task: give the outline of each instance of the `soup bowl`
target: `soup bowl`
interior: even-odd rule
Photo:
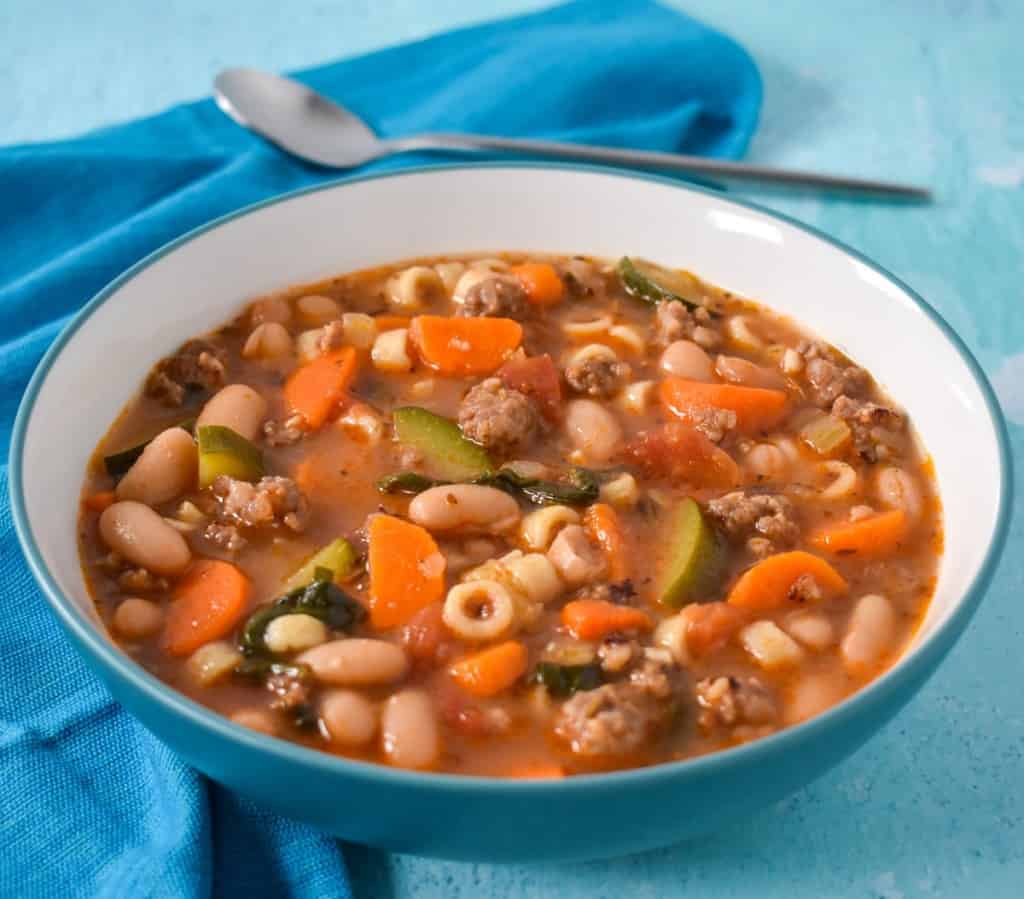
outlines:
[[[347,180],[283,197],[240,211],[192,232],[142,261],[94,298],[47,353],[23,398],[11,451],[11,489],[16,528],[31,569],[71,640],[116,698],[157,736],[203,773],[269,808],[349,840],[411,853],[470,860],[566,860],[634,852],[674,842],[745,816],[805,785],[856,749],[912,697],[961,634],[984,593],[1004,540],[1012,496],[1006,432],[990,387],[963,343],[922,299],[876,265],[818,233],[774,214],[668,179],[575,166],[503,164],[428,168]],[[640,256],[682,268],[789,315],[869,369],[885,390],[910,412],[933,459],[945,516],[945,546],[932,605],[907,651],[891,669],[853,696],[817,717],[764,739],[709,756],[637,770],[535,782],[410,772],[335,757],[244,729],[169,688],[120,651],[105,633],[86,590],[75,541],[79,490],[89,455],[156,359],[227,319],[256,294],[412,256],[499,250]],[[117,359],[117,377],[98,377],[96,359]]]

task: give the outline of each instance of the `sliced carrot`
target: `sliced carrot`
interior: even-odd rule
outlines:
[[[462,658],[451,665],[449,669],[450,675],[462,688],[476,696],[483,697],[492,696],[512,686],[526,671],[528,659],[528,652],[524,644],[518,641],[510,640]]]
[[[560,779],[566,776],[564,769],[560,766],[551,762],[537,761],[520,763],[514,765],[508,769],[501,772],[501,776],[513,779]]]
[[[526,292],[528,302],[535,305],[543,306],[556,304],[562,300],[565,290],[564,284],[556,269],[549,263],[524,263],[519,265],[513,266],[509,270],[520,282]]]
[[[357,353],[352,347],[345,347],[324,354],[294,372],[284,385],[284,396],[290,412],[303,414],[309,430],[319,429],[342,400],[347,389],[355,378],[357,366]]]
[[[582,599],[569,602],[562,608],[561,621],[575,638],[583,640],[599,640],[614,632],[637,630],[650,630],[653,626],[653,620],[642,610],[597,599]]]
[[[251,587],[249,579],[234,565],[224,560],[199,560],[191,566],[183,579],[174,589],[165,624],[162,645],[169,654],[176,656],[188,655],[204,644],[224,637],[232,631],[247,610]]]
[[[666,409],[685,421],[698,423],[709,409],[722,409],[734,412],[737,418],[737,428],[748,433],[760,432],[773,427],[785,416],[788,404],[787,393],[779,390],[741,386],[733,384],[705,383],[674,377],[664,379],[660,387],[660,399]]]
[[[588,534],[602,549],[608,565],[609,578],[616,583],[625,580],[629,575],[628,545],[617,514],[609,504],[597,503],[589,507],[584,514],[583,524]]]
[[[481,375],[491,373],[498,369],[521,343],[523,331],[521,325],[512,319],[492,317],[462,318],[435,316],[417,316],[412,321],[410,333],[423,362],[434,370],[447,375]]]
[[[729,454],[716,445],[692,425],[672,420],[660,428],[639,434],[626,448],[624,457],[640,466],[646,474],[652,477],[663,477],[675,482],[684,482],[695,486],[732,487],[740,483],[741,476],[739,467]]]
[[[830,525],[815,532],[809,538],[810,544],[819,550],[838,554],[855,554],[861,557],[875,557],[888,555],[896,551],[907,534],[908,523],[906,514],[901,508],[856,521]]]
[[[116,501],[116,494],[112,491],[103,491],[86,496],[83,500],[84,505],[89,509],[98,513],[102,512]]]
[[[375,319],[378,334],[387,331],[408,328],[411,322],[411,318],[406,316],[394,315],[378,315]]]
[[[693,656],[701,657],[722,647],[749,619],[745,609],[719,601],[686,606],[679,614],[687,621],[685,636],[687,649]]]
[[[429,532],[419,526],[388,515],[378,514],[371,518],[368,528],[369,547],[368,554],[368,566],[370,579],[370,616],[372,625],[378,629],[386,629],[406,623],[422,608],[441,599],[444,592],[446,562]]]
[[[758,611],[769,611],[784,606],[789,599],[790,592],[799,578],[807,576],[813,579],[825,599],[844,593],[848,586],[845,580],[828,562],[810,553],[798,550],[773,555],[759,562],[742,574],[729,593],[728,602],[742,608]]]

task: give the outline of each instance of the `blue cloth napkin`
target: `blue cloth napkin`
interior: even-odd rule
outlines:
[[[70,649],[27,571],[12,530],[5,465],[0,471],[0,560],[5,595],[0,620],[0,897],[350,896],[343,851],[335,841],[303,825],[277,818],[213,784],[188,767],[118,707]],[[601,0],[568,4],[525,17],[475,27],[307,71],[301,79],[353,108],[385,136],[440,129],[537,136],[729,157],[741,155],[755,127],[761,96],[760,78],[750,58],[731,41],[684,16],[651,3]],[[107,282],[153,249],[214,217],[275,194],[335,177],[284,156],[228,121],[208,99],[69,141],[0,149],[0,453],[6,459],[15,407],[40,356],[74,312]],[[409,157],[378,162],[373,169],[392,168],[425,161]]]

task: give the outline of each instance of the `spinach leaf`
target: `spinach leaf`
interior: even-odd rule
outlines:
[[[602,669],[595,663],[576,665],[562,665],[552,662],[539,662],[533,674],[533,681],[542,685],[554,696],[562,697],[571,695],[576,692],[592,690],[600,686],[604,681]]]

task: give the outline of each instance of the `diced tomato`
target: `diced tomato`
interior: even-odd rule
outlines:
[[[437,602],[420,609],[401,627],[399,638],[409,656],[415,661],[431,665],[438,665],[452,654],[453,644],[446,639],[448,632],[442,617],[442,604]]]
[[[517,390],[536,399],[546,417],[553,420],[559,418],[562,402],[561,384],[558,371],[549,354],[510,360],[497,373],[506,387]]]
[[[665,478],[674,482],[683,482],[696,486],[730,487],[739,484],[740,474],[736,462],[725,452],[694,427],[681,422],[669,422],[660,428],[639,434],[626,448],[625,455],[627,460],[637,465],[650,477]]]

